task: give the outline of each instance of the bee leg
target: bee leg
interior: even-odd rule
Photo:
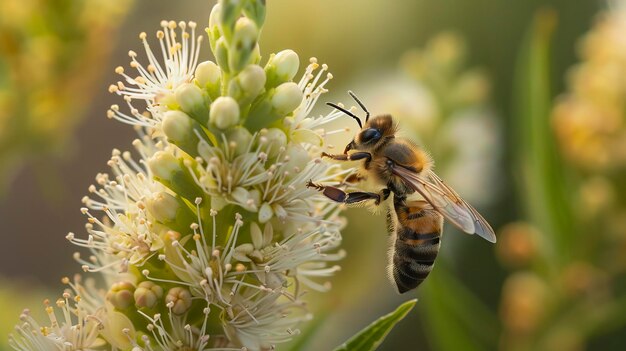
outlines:
[[[376,193],[366,192],[350,192],[352,193],[347,193],[347,197],[343,203],[350,204],[356,203],[368,200],[375,200],[375,205],[379,205],[381,201],[381,195]]]
[[[348,197],[348,193],[338,188],[330,186],[326,186],[314,183],[311,180],[305,185],[310,188],[314,188],[319,191],[323,192],[324,195],[330,199],[337,202],[341,202],[341,203],[345,202]]]
[[[370,200],[374,200],[377,205],[380,203],[382,197],[380,194],[368,192],[352,192],[348,193],[338,188],[330,186],[325,186],[308,181],[307,187],[312,187],[322,192],[325,196],[334,201],[347,204],[351,204],[358,203],[364,201]]]
[[[349,155],[347,154],[341,154],[335,155],[329,154],[325,152],[322,152],[321,157],[326,157],[330,158],[334,160],[341,161],[348,161],[349,159]]]
[[[334,155],[323,152],[321,156],[330,158],[334,160],[341,161],[355,161],[363,159],[366,159],[366,163],[367,162],[371,161],[371,154],[367,152],[357,152],[350,154],[344,154]]]

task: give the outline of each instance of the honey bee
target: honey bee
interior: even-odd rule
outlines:
[[[347,192],[337,187],[323,185],[309,182],[307,186],[316,188],[333,201],[348,204],[355,204],[373,200],[376,206],[384,202],[392,195],[392,202],[388,207],[387,215],[388,229],[391,240],[388,273],[390,279],[400,293],[404,293],[418,287],[426,278],[432,270],[434,262],[439,251],[444,218],[468,234],[477,234],[488,241],[494,243],[496,239],[493,229],[479,213],[433,172],[433,161],[426,152],[407,139],[396,137],[397,126],[391,115],[379,115],[370,119],[370,113],[364,105],[352,92],[348,92],[366,114],[365,126],[356,115],[338,105],[331,103],[327,104],[355,119],[361,130],[345,148],[343,154],[334,155],[323,153],[321,157],[327,157],[339,161],[362,161],[362,167],[353,179],[357,183],[366,179],[383,188],[377,192],[367,192],[361,191]]]

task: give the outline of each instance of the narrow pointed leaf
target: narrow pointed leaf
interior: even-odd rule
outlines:
[[[520,176],[518,192],[525,204],[525,208],[530,220],[537,225],[551,242],[554,263],[566,260],[571,253],[572,234],[574,234],[570,194],[571,190],[567,189],[568,180],[562,166],[555,143],[550,117],[552,100],[550,73],[551,64],[551,42],[556,22],[556,14],[548,9],[538,12],[519,53],[515,78],[515,114],[512,128],[515,132],[513,140],[517,172]]]
[[[401,304],[395,311],[380,318],[361,331],[336,349],[334,351],[369,351],[374,350],[380,345],[391,330],[396,324],[406,316],[415,305],[418,300],[414,299]]]

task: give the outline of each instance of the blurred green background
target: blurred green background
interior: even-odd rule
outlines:
[[[261,42],[262,55],[288,48],[298,52],[302,61],[312,56],[329,65],[334,78],[324,99],[352,104],[345,91],[354,90],[374,114],[391,112],[401,120],[403,135],[418,140],[435,158],[438,172],[484,215],[500,235],[496,246],[448,227],[435,270],[419,290],[399,297],[385,278],[387,242],[383,215],[372,216],[364,209],[349,209],[344,239],[348,255],[330,293],[314,297],[322,312],[316,329],[303,349],[330,350],[374,319],[417,294],[418,306],[391,333],[380,350],[622,350],[626,348],[626,208],[625,159],[626,43],[619,40],[626,31],[626,16],[616,1],[611,16],[604,1],[417,0],[389,1],[328,0],[312,1],[271,0]],[[63,238],[68,231],[80,232],[84,224],[79,202],[97,173],[104,170],[112,148],[127,149],[134,134],[130,127],[105,119],[105,110],[119,99],[106,91],[115,80],[114,67],[128,63],[127,50],[140,50],[139,31],[155,32],[161,19],[207,21],[211,5],[208,1],[110,0],[111,12],[98,11],[98,27],[85,9],[88,0],[32,0],[23,4],[7,0],[0,14],[0,187],[0,276],[12,306],[27,306],[47,289],[58,291],[60,278],[78,271],[71,257],[74,249]],[[6,327],[17,321],[17,311],[5,311],[0,317],[0,339],[5,340]],[[40,98],[40,87],[47,86],[46,99]],[[335,141],[342,148],[349,134]],[[28,64],[43,71],[35,76]],[[86,55],[98,47],[98,55]],[[320,104],[318,114],[328,110]]]

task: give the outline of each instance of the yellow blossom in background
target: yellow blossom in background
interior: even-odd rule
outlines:
[[[626,31],[626,9],[623,2],[615,2],[616,6],[614,11],[602,13],[598,18],[592,30],[582,38],[579,49],[582,62],[571,69],[568,78],[569,91],[562,97],[553,110],[553,126],[564,154],[570,162],[584,170],[605,169],[623,169],[626,165],[626,128],[624,115],[626,111],[626,43],[623,36]]]
[[[133,0],[91,0],[87,1],[71,0],[58,1],[36,0],[3,0],[0,4],[0,189],[4,188],[23,161],[39,156],[47,156],[61,152],[84,113],[95,88],[94,84],[102,71],[101,67],[105,63],[114,42],[111,38]]]
[[[535,329],[544,316],[546,312],[543,307],[549,295],[547,285],[541,278],[530,272],[519,272],[510,276],[506,281],[503,287],[503,296],[500,312],[504,324],[511,334],[513,339],[526,336]]]
[[[498,232],[498,244],[495,249],[501,263],[505,266],[515,268],[524,267],[528,265],[537,257],[541,248],[541,235],[536,228],[529,224],[524,222],[514,222],[506,225]]]
[[[581,62],[569,70],[568,91],[559,98],[552,111],[552,125],[562,152],[567,162],[580,173],[579,186],[576,190],[576,199],[581,204],[574,209],[584,223],[600,230],[612,244],[612,259],[617,261],[611,269],[622,270],[626,268],[618,257],[622,256],[623,248],[626,244],[626,220],[623,215],[626,210],[625,192],[622,185],[626,169],[626,46],[623,34],[626,30],[626,1],[614,1],[610,10],[599,14],[593,27],[582,39],[579,47]]]

